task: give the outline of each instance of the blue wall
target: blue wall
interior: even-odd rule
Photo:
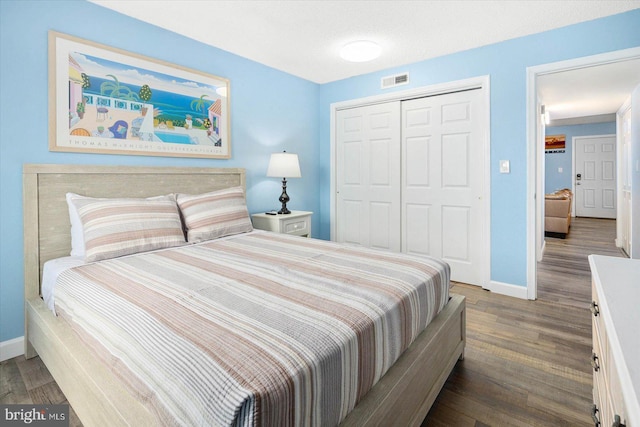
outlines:
[[[1,1],[0,6],[0,168],[1,174],[0,197],[0,342],[23,336],[23,287],[22,164],[34,163],[220,167],[244,167],[247,171],[247,196],[250,212],[279,208],[280,180],[265,177],[270,153],[285,150],[298,153],[303,177],[289,180],[288,191],[292,199],[289,208],[319,212],[317,113],[318,85],[122,15],[85,1]],[[50,29],[230,79],[232,160],[218,160],[114,155],[73,154],[48,151],[47,64],[47,34]]]
[[[317,85],[83,1],[0,1],[0,234],[0,342],[23,336],[22,167],[23,163],[53,163],[179,166],[242,167],[247,169],[247,194],[250,211],[255,212],[277,207],[279,182],[264,177],[270,153],[284,149],[300,154],[303,178],[290,181],[291,208],[314,210],[314,237],[328,238],[330,234],[329,190],[330,176],[330,103],[380,94],[380,77],[409,70],[412,84],[401,88],[424,86],[488,74],[491,78],[491,220],[492,280],[526,286],[526,146],[525,119],[526,67],[632,47],[640,46],[640,10],[383,71],[360,76],[324,85]],[[231,79],[231,128],[233,155],[231,160],[217,160],[60,153],[49,153],[47,139],[47,30],[55,30]],[[498,159],[511,160],[511,174],[498,174]]]
[[[527,266],[526,227],[527,158],[526,123],[526,71],[527,67],[640,46],[640,9],[629,12],[454,54],[323,85],[320,90],[320,131],[321,213],[321,237],[330,236],[329,212],[330,194],[329,189],[330,169],[330,104],[341,101],[377,95],[390,92],[380,89],[380,79],[385,76],[406,71],[410,73],[411,84],[398,87],[402,90],[490,74],[491,101],[491,280],[526,287]],[[511,174],[499,174],[499,160],[511,160]]]
[[[610,122],[606,123],[586,124],[566,126],[547,127],[545,131],[546,135],[550,135],[565,134],[565,139],[566,148],[564,153],[545,153],[545,193],[551,193],[557,190],[565,188],[571,188],[573,172],[572,169],[572,137],[582,136],[616,134],[616,122]],[[558,168],[562,168],[564,172],[558,172]]]

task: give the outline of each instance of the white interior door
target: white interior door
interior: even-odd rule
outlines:
[[[402,246],[403,252],[431,255],[443,259],[451,265],[452,280],[471,284],[482,285],[482,226],[483,222],[482,195],[483,171],[482,114],[481,89],[416,99],[402,102],[402,216]]]
[[[336,211],[337,217],[336,240],[340,242],[396,251],[400,250],[400,101],[386,103],[338,111],[336,118]]]
[[[574,176],[575,188],[575,216],[616,219],[616,140],[615,135],[598,136],[578,137],[574,138],[575,166]]]

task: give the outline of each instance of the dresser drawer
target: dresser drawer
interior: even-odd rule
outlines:
[[[608,360],[608,341],[602,315],[598,297],[594,286],[592,296],[591,312],[592,320],[592,346],[593,344],[592,365],[597,362],[598,368],[598,373],[604,377],[602,380],[603,384],[608,384],[608,380],[607,375],[609,363]],[[594,363],[594,354],[597,359]],[[596,373],[594,367],[594,376]]]
[[[602,380],[602,375],[594,374],[593,383],[593,402],[594,407],[592,409],[591,415],[594,425],[598,425],[602,426],[606,425],[604,421],[610,417],[609,403],[605,393],[603,391],[605,384]]]
[[[619,417],[619,423],[628,427],[630,426],[627,417],[620,379],[613,355],[609,352],[608,357],[608,367],[607,372],[609,384],[610,411],[610,418],[605,420],[607,422],[602,425],[613,425],[616,420],[615,417]]]
[[[633,382],[629,388],[629,371],[627,366],[629,359],[625,352],[624,344],[636,341],[634,335],[640,332],[635,330],[638,321],[628,316],[637,312],[637,304],[638,298],[631,295],[635,288],[622,288],[620,282],[626,280],[624,275],[617,276],[610,273],[620,271],[616,266],[606,265],[610,268],[595,269],[593,254],[590,259],[593,276],[591,312],[592,326],[592,345],[593,351],[591,360],[593,375],[593,405],[591,413],[594,424],[602,427],[617,426],[636,427],[640,426],[635,420],[640,419],[636,416],[639,412],[635,400],[628,397],[633,395]],[[631,273],[630,277],[636,276],[629,281],[635,285],[639,282],[637,273]],[[636,302],[621,310],[619,306],[628,300]],[[627,340],[620,340],[620,330],[632,334],[627,336]],[[607,281],[602,281],[602,276],[608,277]],[[616,324],[612,323],[616,318],[620,321]],[[631,360],[638,360],[632,356]]]
[[[590,305],[591,317],[592,317],[593,331],[597,330],[600,332],[601,344],[605,344],[607,340],[606,333],[606,329],[604,323],[603,316],[601,311],[602,309],[594,282],[592,280],[592,301]],[[605,349],[604,345],[602,348]],[[593,338],[595,339],[595,334]]]

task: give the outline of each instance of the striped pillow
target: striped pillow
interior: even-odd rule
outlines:
[[[182,226],[174,195],[169,195],[145,199],[104,199],[80,198],[73,201],[82,222],[85,247],[85,261],[90,262],[158,249],[171,247],[186,244]]]
[[[187,240],[194,243],[240,233],[249,232],[253,230],[246,205],[243,188],[238,186],[213,192],[197,195],[178,194],[177,203],[180,208],[187,231]]]

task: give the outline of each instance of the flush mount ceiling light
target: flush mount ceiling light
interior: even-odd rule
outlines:
[[[378,44],[372,41],[364,40],[351,42],[343,46],[340,52],[340,56],[344,59],[351,62],[364,62],[372,60],[380,56],[381,48]]]

